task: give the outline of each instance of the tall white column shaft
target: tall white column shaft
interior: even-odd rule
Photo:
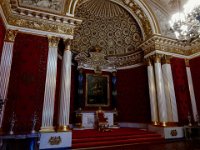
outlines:
[[[4,42],[3,49],[1,57],[0,70],[0,99],[3,99],[4,106],[3,104],[2,111],[0,113],[0,128],[1,130],[3,120],[5,105],[5,100],[7,97],[8,88],[10,76],[11,66],[12,65],[13,51],[14,41],[17,34],[17,31],[13,30],[7,30],[6,35]]]
[[[63,59],[62,66],[61,83],[61,87],[60,104],[59,122],[59,126],[60,130],[66,131],[69,125],[70,106],[70,101],[71,83],[71,68],[72,54],[70,50],[70,46],[68,44],[66,51],[65,49]]]
[[[70,45],[67,45],[67,47],[64,52],[62,64],[61,84],[60,104],[59,115],[59,131],[67,131],[68,129],[69,124],[70,108],[70,100],[71,82],[71,68],[72,54],[70,50]]]
[[[156,95],[156,88],[155,84],[154,71],[152,64],[149,59],[148,62],[149,60],[147,68],[148,77],[149,93],[150,99],[151,115],[151,120],[156,126],[159,121],[158,114],[158,107]]]
[[[192,78],[191,73],[190,67],[186,67],[187,75],[188,82],[190,95],[192,107],[192,109],[194,121],[197,121],[198,120],[197,117],[198,112],[197,109],[196,101],[194,91]]]
[[[170,122],[178,122],[178,115],[176,99],[173,80],[172,74],[171,65],[167,63],[166,63],[162,65],[162,69],[163,73],[164,84],[166,99],[167,108],[168,120]]]
[[[46,80],[45,87],[44,100],[42,118],[42,122],[41,131],[54,131],[53,123],[54,109],[55,96],[56,86],[57,67],[57,60],[58,54],[57,50],[59,38],[53,37],[48,37],[49,43],[49,50],[48,54],[47,67]]]
[[[161,123],[163,123],[164,126],[167,121],[168,123],[167,110],[165,95],[164,87],[163,76],[161,67],[160,58],[155,58],[155,64],[154,62],[155,72],[156,81],[157,97],[158,103],[159,115],[159,119]],[[158,57],[157,55],[156,57]]]

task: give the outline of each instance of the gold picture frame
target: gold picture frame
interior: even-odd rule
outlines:
[[[97,107],[100,106],[106,107],[110,106],[110,94],[109,79],[109,75],[102,75],[90,74],[86,74],[86,83],[85,102],[85,106],[93,107]]]

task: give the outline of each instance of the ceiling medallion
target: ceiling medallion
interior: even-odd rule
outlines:
[[[105,54],[102,53],[102,48],[98,45],[94,46],[88,49],[88,52],[82,52],[78,54],[75,58],[75,59],[78,63],[78,68],[92,69],[96,73],[100,73],[103,71],[101,70],[106,70],[111,71],[115,70],[115,68],[114,61],[108,59]]]

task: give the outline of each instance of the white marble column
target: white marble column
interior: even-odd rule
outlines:
[[[165,94],[164,86],[163,75],[161,65],[161,56],[159,55],[155,55],[154,58],[154,62],[155,74],[156,82],[157,98],[158,102],[159,116],[160,125],[162,126],[166,126],[167,121],[168,123],[167,110]]]
[[[175,93],[173,80],[171,66],[170,61],[170,57],[168,56],[164,56],[163,61],[162,68],[164,83],[165,95],[167,108],[168,122],[173,123],[178,123],[178,117],[177,106]]]
[[[0,99],[2,99],[4,104],[0,113],[0,128],[1,130],[4,113],[5,105],[5,99],[7,99],[8,86],[9,84],[10,74],[12,62],[13,53],[13,49],[15,38],[17,34],[17,31],[13,30],[7,30],[4,42],[3,49],[1,57],[0,70]]]
[[[49,36],[48,38],[49,44],[49,48],[47,64],[46,82],[45,85],[44,102],[43,106],[42,121],[41,132],[49,132],[54,131],[53,123],[54,109],[55,96],[56,86],[57,67],[58,48],[58,46],[59,38]]]
[[[65,42],[65,49],[62,62],[61,82],[61,88],[60,101],[59,118],[59,124],[58,131],[61,132],[69,131],[69,124],[70,106],[70,100],[71,82],[71,68],[72,54],[70,50],[70,44],[71,40],[67,39]]]
[[[158,125],[159,120],[158,115],[158,107],[156,95],[156,87],[155,83],[154,70],[153,65],[150,58],[147,58],[147,69],[148,77],[149,93],[150,99],[151,115],[151,120],[154,125]]]
[[[193,87],[193,83],[191,73],[189,62],[190,61],[186,59],[185,61],[186,67],[187,76],[189,89],[191,101],[192,107],[192,109],[194,121],[197,121],[198,120],[197,117],[198,112],[197,109],[196,101]]]

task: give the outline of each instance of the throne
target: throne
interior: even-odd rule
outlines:
[[[96,112],[96,123],[97,129],[100,131],[104,131],[102,132],[106,131],[110,131],[109,127],[108,129],[109,125],[107,119],[106,117],[105,119],[104,112],[101,108],[100,106],[99,108]]]

